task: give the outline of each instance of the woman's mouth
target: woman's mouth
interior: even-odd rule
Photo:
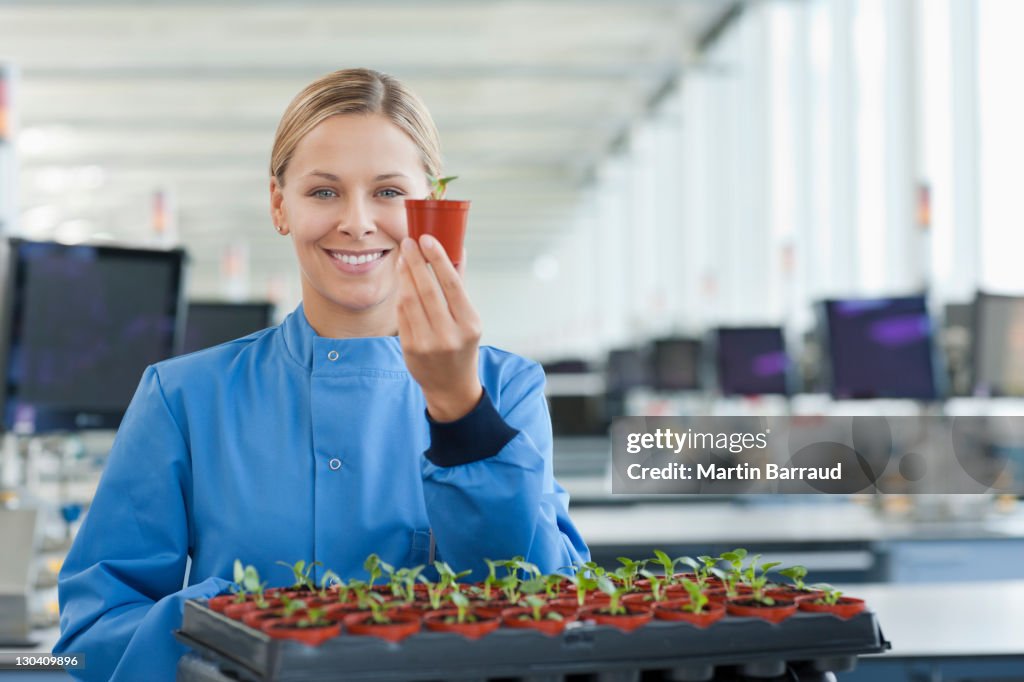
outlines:
[[[390,253],[391,249],[356,251],[349,251],[324,249],[334,266],[342,272],[350,274],[360,274],[368,272],[375,268]]]

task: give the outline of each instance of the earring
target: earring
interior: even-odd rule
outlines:
[[[284,232],[284,227],[280,225],[275,225],[276,230],[279,234],[283,234]]]

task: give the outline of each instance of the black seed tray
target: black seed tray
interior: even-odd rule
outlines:
[[[788,667],[820,672],[850,670],[860,654],[880,653],[891,647],[882,635],[874,613],[867,611],[845,621],[829,614],[798,613],[776,626],[760,619],[729,616],[703,630],[687,623],[653,621],[631,633],[592,623],[571,623],[561,636],[549,637],[535,631],[502,628],[474,641],[449,633],[420,632],[394,644],[374,637],[343,634],[314,648],[294,641],[277,640],[207,608],[203,602],[189,601],[185,606],[182,628],[175,633],[179,640],[219,667],[228,678],[257,682],[317,682],[329,680],[355,682],[516,679],[534,682],[560,682],[565,676],[588,675],[600,680],[639,680],[643,671],[665,671],[661,678],[682,681],[712,680],[716,668],[727,666],[752,677],[768,678],[785,673]]]

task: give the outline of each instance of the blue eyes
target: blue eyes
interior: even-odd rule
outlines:
[[[308,196],[323,200],[336,198],[338,195],[333,189],[316,189]],[[403,196],[401,191],[393,189],[385,189],[378,191],[377,195],[387,199]]]

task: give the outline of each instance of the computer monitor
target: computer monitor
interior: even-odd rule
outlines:
[[[547,395],[552,425],[553,435],[557,437],[606,436],[610,426],[604,394],[592,395]]]
[[[233,303],[227,302],[193,301],[188,304],[182,353],[190,353],[243,337],[272,325],[273,305],[269,302]]]
[[[972,344],[974,359],[974,394],[985,396],[1024,396],[1024,297],[996,295],[978,292],[975,302],[975,314]]]
[[[182,302],[182,279],[185,255],[181,249],[166,251],[108,246],[72,245],[11,239],[0,241],[0,286],[2,290],[0,349],[0,411],[5,429],[25,434],[84,429],[116,429],[147,366],[174,355]]]
[[[928,400],[937,398],[936,379],[933,350],[933,327],[923,295],[889,298],[828,300],[823,302],[831,380],[831,394],[838,399],[894,398]]]
[[[700,375],[701,343],[697,338],[669,337],[654,340],[651,347],[652,359],[652,382],[655,389],[665,391],[682,391],[699,390],[701,386]]]
[[[631,389],[651,386],[651,372],[650,359],[645,349],[639,348],[623,348],[611,350],[608,355],[605,371],[606,377],[606,389],[609,394],[620,395]]]
[[[715,329],[717,377],[721,393],[726,396],[785,395],[789,394],[788,377],[790,364],[786,351],[782,327],[734,327]]]

